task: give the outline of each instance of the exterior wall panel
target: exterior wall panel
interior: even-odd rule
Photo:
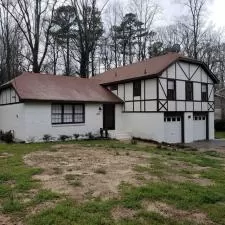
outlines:
[[[19,102],[19,98],[14,89],[15,88],[10,87],[10,88],[5,89],[0,92],[0,103],[1,105],[10,104],[18,103]]]
[[[156,99],[157,97],[157,79],[149,79],[145,81],[145,93],[146,99]]]
[[[23,102],[18,104],[4,105],[0,106],[0,130],[2,130],[5,132],[12,130],[13,131],[16,138],[23,140],[25,140],[26,136],[25,125],[25,117],[24,106]],[[34,120],[35,120],[34,116],[33,119]]]
[[[99,129],[103,127],[103,114],[102,110],[99,110],[99,107],[103,108],[102,104],[85,104],[85,124],[69,124],[51,125],[51,103],[26,103],[24,107],[24,120],[25,118],[24,125],[25,130],[26,136],[26,140],[33,139],[37,141],[41,141],[44,134],[49,134],[56,138],[57,138],[61,135],[72,135],[75,133],[81,134],[85,134],[89,132],[95,133],[99,133]]]
[[[125,101],[129,101],[133,100],[133,83],[129,82],[130,83],[126,83],[125,86]]]

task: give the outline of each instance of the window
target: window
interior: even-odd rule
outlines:
[[[167,95],[167,99],[170,100],[175,100],[176,96],[175,85],[175,81],[173,80],[168,80],[168,84]]]
[[[202,101],[206,101],[204,102],[208,101],[208,91],[207,84],[202,84],[201,89],[201,93]]]
[[[133,96],[141,96],[141,81],[134,81],[133,84]]]
[[[84,123],[85,121],[85,112],[84,105],[82,104],[53,104],[52,107],[52,124],[69,124]]]
[[[118,85],[116,84],[114,85],[109,86],[109,90],[113,91],[117,91],[118,89]]]
[[[189,101],[193,101],[193,83],[191,82],[186,82],[186,100]]]

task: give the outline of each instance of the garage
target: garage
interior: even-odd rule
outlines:
[[[165,114],[164,117],[164,135],[165,139],[164,139],[166,143],[181,143],[182,141],[182,115],[169,115]]]
[[[196,114],[196,112],[193,116],[193,137],[194,141],[205,140],[207,139],[207,115],[205,114]]]

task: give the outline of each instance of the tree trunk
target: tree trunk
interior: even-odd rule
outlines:
[[[80,70],[80,77],[84,78],[88,78],[89,76],[89,57],[86,53],[82,53],[81,55]]]
[[[70,41],[68,35],[67,37],[67,42],[66,46],[67,44],[66,55],[66,76],[69,76],[70,74]]]

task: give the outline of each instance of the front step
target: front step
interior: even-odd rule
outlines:
[[[128,133],[130,132],[122,131],[109,131],[109,137],[113,139],[122,140],[131,140],[132,138],[132,136]]]

